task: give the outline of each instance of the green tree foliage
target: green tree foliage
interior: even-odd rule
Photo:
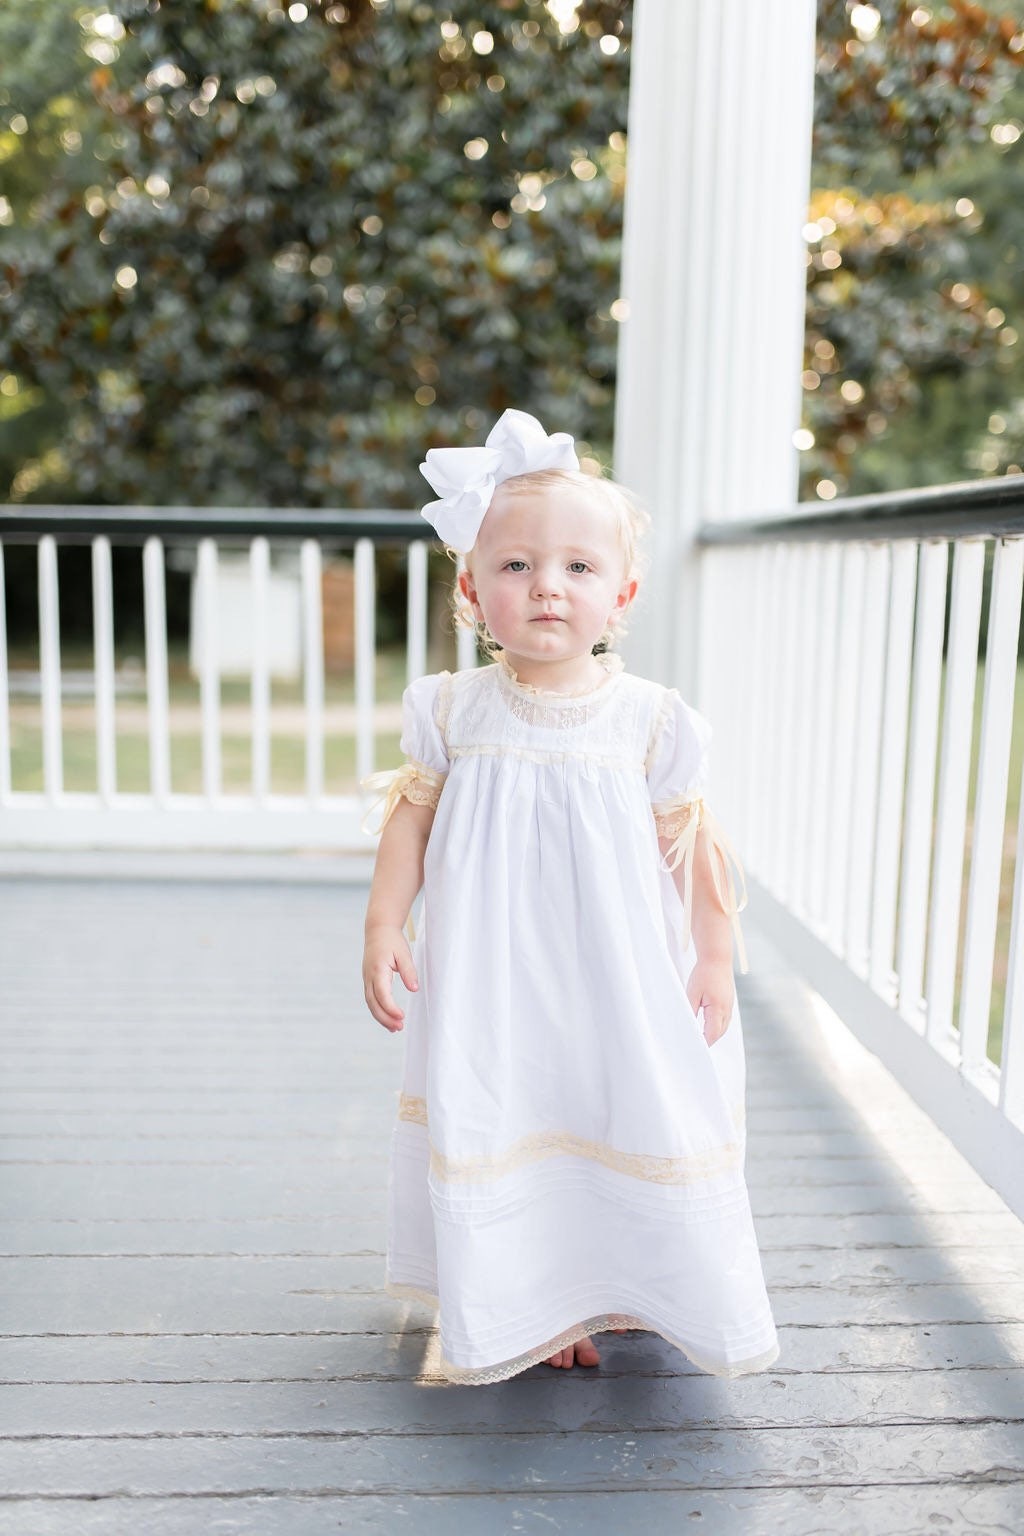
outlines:
[[[410,0],[111,0],[108,9],[74,0],[5,0],[0,9],[0,479],[16,498],[226,504],[411,505],[423,494],[415,464],[431,443],[472,442],[506,404],[524,406],[570,430],[601,460],[610,453],[631,5],[604,0],[453,0],[443,8]],[[807,451],[804,495],[828,480],[840,493],[1000,472],[1014,462],[1014,401],[1024,398],[1021,274],[1024,231],[1020,22],[998,4],[820,1],[812,206],[808,216]]]
[[[599,0],[557,10],[529,0],[460,1],[444,9],[407,0],[278,6],[275,0],[215,0],[186,4],[117,0],[108,16],[78,10],[84,39],[107,44],[91,77],[102,162],[88,189],[61,178],[25,210],[26,238],[6,255],[1,296],[8,327],[0,365],[66,406],[63,464],[81,499],[211,504],[402,505],[420,495],[416,463],[424,446],[474,437],[506,404],[526,405],[607,452],[610,445],[624,147],[629,11]],[[23,468],[19,492],[34,489]]]
[[[804,460],[804,496],[904,487],[969,478],[1013,463],[978,444],[1000,405],[1024,393],[1024,290],[1020,278],[1024,233],[1024,156],[1022,150],[1024,31],[1020,18],[962,0],[946,5],[915,5],[902,0],[877,0],[872,6],[825,0],[819,5],[812,205],[808,225],[808,298],[805,371],[805,425],[815,439]]]

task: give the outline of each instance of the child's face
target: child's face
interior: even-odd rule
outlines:
[[[495,639],[509,655],[540,661],[560,661],[589,654],[595,642],[631,601],[638,584],[626,575],[625,558],[614,511],[575,489],[503,497],[499,487],[482,522],[477,541],[459,578],[460,588]]]

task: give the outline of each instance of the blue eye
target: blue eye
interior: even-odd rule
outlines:
[[[507,562],[506,569],[519,571],[526,569],[526,562],[522,560],[512,560]]]
[[[570,562],[569,569],[575,573],[584,574],[588,568],[587,563],[581,560]]]

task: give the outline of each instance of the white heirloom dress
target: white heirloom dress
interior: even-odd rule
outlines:
[[[735,1376],[767,1369],[780,1353],[744,1180],[744,1050],[738,1006],[724,1035],[710,1048],[684,991],[695,958],[683,905],[658,847],[659,830],[692,847],[707,769],[708,722],[675,692],[624,672],[620,656],[601,657],[609,676],[585,696],[549,694],[520,683],[506,663],[421,677],[403,697],[403,767],[389,776],[385,816],[401,794],[437,807],[425,857],[422,919],[413,947],[420,988],[406,997],[404,1080],[391,1149],[386,1285],[392,1294],[417,1296],[439,1306],[440,1368],[451,1380],[481,1384],[509,1378],[583,1335],[617,1326],[655,1330],[710,1374]]]

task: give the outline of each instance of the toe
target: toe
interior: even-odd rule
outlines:
[[[592,1340],[588,1337],[577,1341],[575,1347],[576,1361],[583,1366],[591,1366],[599,1363],[600,1356]]]

